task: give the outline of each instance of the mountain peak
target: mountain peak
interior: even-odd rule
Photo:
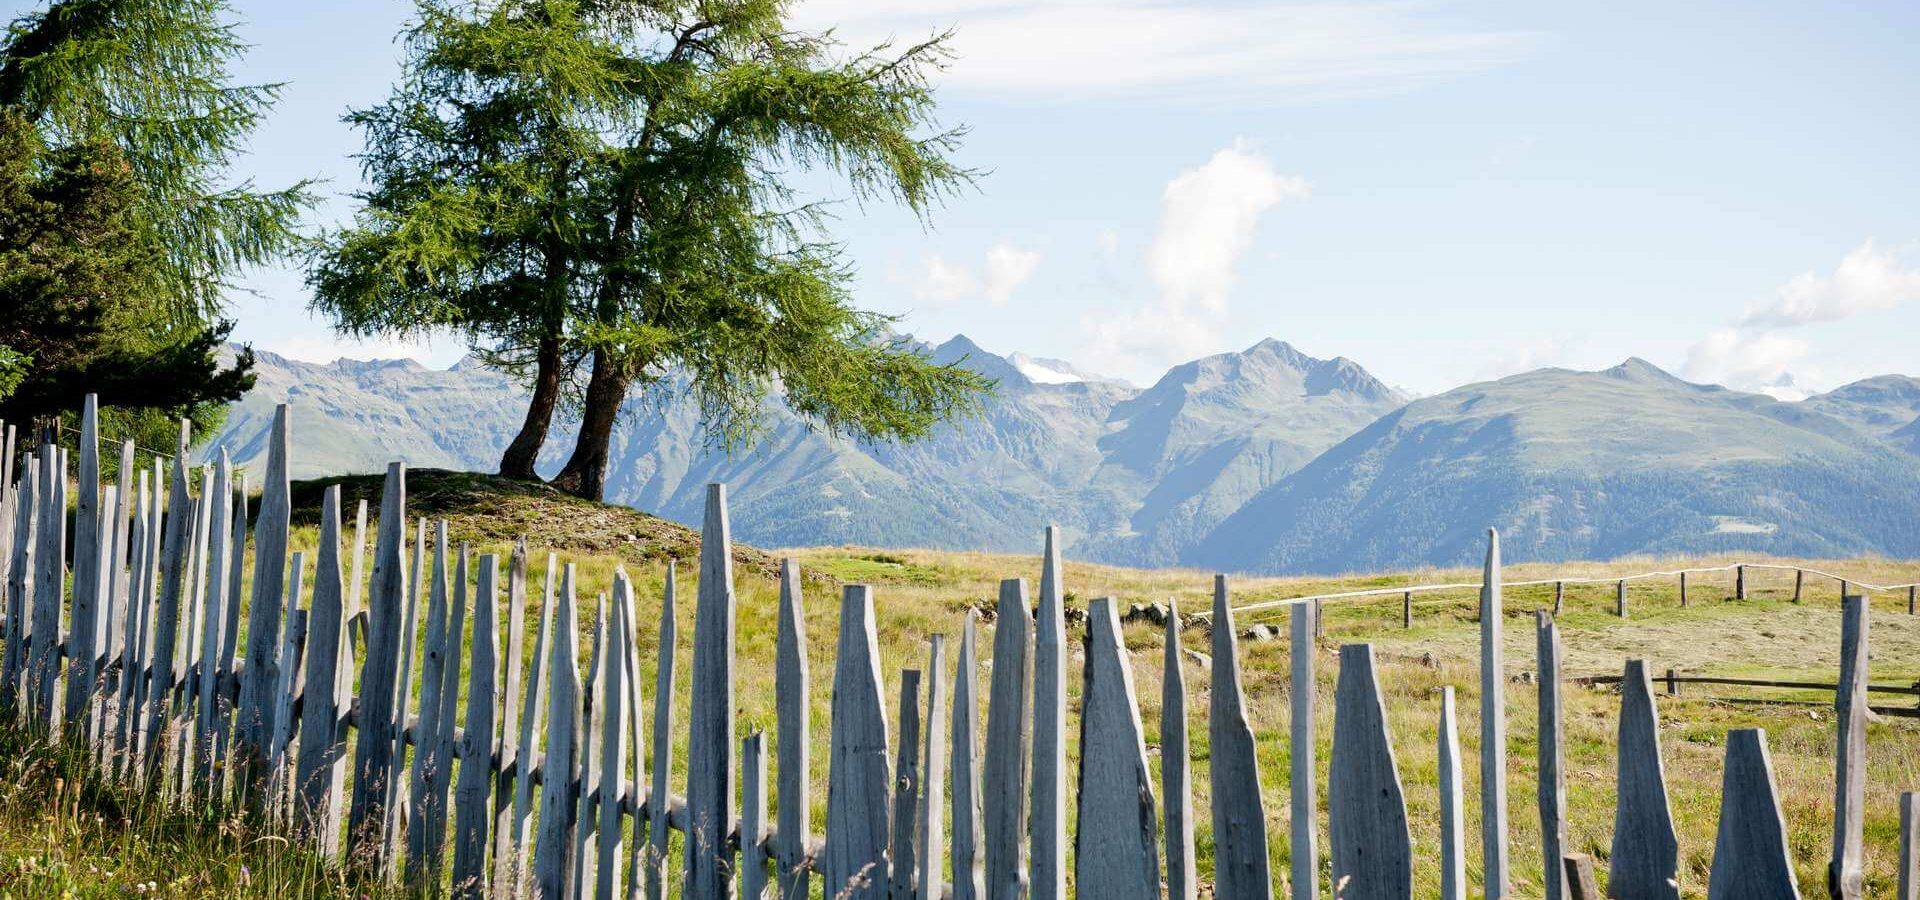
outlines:
[[[1630,381],[1650,381],[1689,384],[1680,378],[1641,357],[1634,356],[1609,369],[1603,370],[1600,374],[1613,378]]]

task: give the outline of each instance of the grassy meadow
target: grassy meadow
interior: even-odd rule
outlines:
[[[123,897],[165,884],[162,896],[375,896],[251,825],[215,810],[176,810],[135,799],[74,769],[61,754],[9,734],[0,784],[0,897]],[[1839,653],[1838,585],[1810,575],[1803,603],[1792,603],[1792,573],[1754,571],[1748,602],[1732,603],[1732,576],[1695,579],[1684,609],[1672,581],[1634,583],[1627,621],[1613,616],[1613,585],[1569,586],[1561,624],[1568,676],[1618,674],[1626,658],[1644,658],[1651,670],[1833,682]],[[1321,844],[1338,646],[1359,641],[1374,644],[1413,829],[1418,896],[1438,896],[1437,720],[1441,687],[1455,686],[1466,753],[1469,879],[1478,882],[1478,631],[1474,590],[1417,595],[1413,628],[1401,628],[1399,597],[1326,603],[1316,689]],[[1705,897],[1717,821],[1724,733],[1738,727],[1765,727],[1803,895],[1823,897],[1833,802],[1834,727],[1830,695],[1740,687],[1685,686],[1678,697],[1659,696],[1664,760],[1680,844],[1682,894]],[[802,565],[812,679],[812,816],[816,835],[824,828],[830,695],[841,583],[875,584],[883,674],[889,691],[898,691],[901,669],[924,667],[930,632],[957,637],[968,608],[993,604],[1000,578],[1026,576],[1037,590],[1039,556],[840,547],[786,551]],[[563,514],[470,512],[445,507],[454,541],[472,541],[475,553],[507,553],[512,522],[533,520],[575,571],[586,611],[622,565],[637,582],[647,729],[658,650],[654,643],[669,558],[678,558],[679,691],[673,765],[679,786],[686,766],[685,728],[697,569],[683,535],[668,544],[613,515],[591,529],[568,530]],[[1523,678],[1535,665],[1533,610],[1553,602],[1551,586],[1508,589],[1506,626],[1513,872],[1519,896],[1538,896],[1541,865],[1535,790],[1535,687]],[[1591,853],[1604,865],[1611,842],[1617,690],[1568,685],[1566,731],[1571,850]],[[1288,867],[1288,645],[1282,640],[1241,645],[1245,684],[1259,753],[1276,892]],[[777,588],[770,555],[742,547],[736,554],[738,734],[774,729],[773,666]],[[1889,717],[1869,725],[1868,893],[1892,893],[1898,843],[1897,796],[1920,785],[1920,720]],[[1211,576],[1192,570],[1138,570],[1068,561],[1065,578],[1069,606],[1107,595],[1127,604],[1174,599],[1184,613],[1203,612],[1211,601]],[[1905,594],[1873,597],[1871,682],[1906,686],[1920,679],[1920,617],[1907,616]],[[1428,570],[1329,578],[1245,578],[1232,581],[1235,604],[1341,590],[1479,579],[1477,570]],[[1211,873],[1205,668],[1187,656],[1202,892]],[[1151,761],[1158,770],[1161,630],[1141,622],[1126,626]],[[1723,562],[1710,559],[1633,559],[1613,562],[1507,566],[1508,580],[1606,575]],[[1808,564],[1878,584],[1920,580],[1920,564],[1860,558]],[[546,547],[533,546],[527,639],[530,651],[546,569]],[[297,515],[293,549],[312,549],[318,537],[309,512]],[[1286,623],[1282,608],[1245,615],[1236,627]],[[1820,702],[1798,705],[1736,704],[1716,697],[1761,697]],[[992,648],[991,625],[981,625],[982,697]],[[1070,715],[1077,706],[1079,650],[1069,664]],[[1189,648],[1208,653],[1206,631],[1189,628]],[[1876,705],[1912,705],[1913,697],[1874,696]]]

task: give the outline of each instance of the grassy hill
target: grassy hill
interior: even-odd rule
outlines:
[[[0,747],[0,785],[0,897],[124,897],[149,880],[168,887],[162,896],[359,896],[356,887],[288,852],[283,845],[219,816],[145,811],[110,789],[54,787],[49,776],[79,779],[7,737]],[[1629,621],[1613,617],[1611,584],[1570,588],[1562,625],[1570,675],[1617,674],[1628,657],[1646,658],[1653,670],[1832,681],[1838,656],[1837,586],[1810,577],[1804,603],[1790,603],[1791,574],[1755,573],[1749,602],[1732,603],[1730,579],[1695,579],[1690,607],[1681,609],[1671,583],[1636,585]],[[1478,732],[1474,591],[1421,596],[1412,629],[1402,629],[1398,598],[1326,605],[1317,690],[1320,784],[1327,771],[1337,647],[1356,640],[1374,643],[1414,831],[1420,897],[1437,894],[1436,724],[1439,687],[1452,684],[1461,695],[1460,734],[1472,759]],[[1714,698],[1763,695],[1755,689],[1698,689],[1660,698],[1664,752],[1681,848],[1681,881],[1686,896],[1704,896],[1717,816],[1723,736],[1730,727],[1766,727],[1803,892],[1820,897],[1830,830],[1833,742],[1830,706],[1755,706]],[[1001,577],[1038,578],[1037,532],[1032,555],[826,547],[792,551],[810,577],[804,588],[811,645],[815,830],[824,828],[828,709],[840,582],[876,584],[883,676],[897,692],[901,670],[925,665],[927,633],[958,634],[966,609],[988,604]],[[521,528],[533,533],[533,599],[537,605],[548,543],[566,548],[561,559],[577,564],[584,597],[606,589],[615,565],[626,566],[639,587],[642,683],[650,685],[658,651],[651,644],[668,559],[686,559],[694,537],[682,528],[620,508],[599,507],[463,474],[416,472],[410,482],[414,513],[447,516],[455,540],[473,540],[475,552],[505,553]],[[1551,588],[1514,588],[1506,594],[1514,873],[1522,897],[1535,894],[1540,863],[1533,786],[1535,743],[1532,609],[1551,604]],[[1605,688],[1569,687],[1566,724],[1572,848],[1605,859],[1610,845],[1617,694]],[[1248,642],[1241,647],[1277,874],[1287,859],[1287,648],[1285,642]],[[777,587],[770,575],[776,554],[737,547],[739,729],[773,731],[772,665]],[[1913,788],[1920,723],[1890,718],[1869,726],[1868,891],[1890,894],[1895,874],[1898,791]],[[1107,594],[1129,603],[1175,599],[1184,613],[1205,609],[1211,589],[1207,572],[1187,569],[1131,569],[1069,560],[1065,574],[1070,607]],[[1906,685],[1920,679],[1920,617],[1905,616],[1905,597],[1882,596],[1874,604],[1872,682]],[[1234,583],[1236,603],[1354,588],[1478,580],[1475,571],[1447,569],[1314,578],[1258,578]],[[1141,622],[1126,627],[1149,749],[1157,770],[1161,632]],[[1196,809],[1207,809],[1206,668],[1189,657]],[[1511,580],[1649,570],[1684,561],[1641,558],[1606,564],[1514,565]],[[1920,578],[1920,564],[1857,559],[1821,561],[1819,567],[1882,584]],[[682,601],[678,618],[682,667],[691,653],[693,606]],[[1211,878],[1210,829],[1203,812],[1199,828],[1202,878]],[[1469,859],[1477,869],[1477,804],[1468,804]],[[301,486],[301,521],[310,522],[317,486]],[[682,565],[679,588],[690,597],[698,567]],[[294,549],[312,548],[314,528],[297,527]],[[680,730],[673,767],[685,773],[685,729]],[[1268,613],[1244,617],[1237,627],[1285,621]],[[1187,648],[1207,653],[1204,631],[1192,628]],[[1772,692],[1765,697],[1819,701],[1819,695]],[[1069,675],[1070,711],[1077,707],[1078,673]],[[1477,773],[1468,769],[1467,797],[1477,797]],[[1069,754],[1076,753],[1077,727],[1068,727]],[[988,624],[980,648],[991,653]]]

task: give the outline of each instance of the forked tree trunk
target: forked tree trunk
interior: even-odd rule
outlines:
[[[582,418],[574,452],[562,470],[552,481],[553,486],[575,496],[598,501],[604,499],[606,471],[612,431],[631,382],[627,367],[596,350],[593,368],[585,392]]]
[[[559,398],[562,372],[562,343],[558,336],[541,339],[537,352],[536,372],[529,407],[521,429],[503,453],[499,470],[500,476],[525,481],[538,481],[535,464],[549,432],[550,423]]]

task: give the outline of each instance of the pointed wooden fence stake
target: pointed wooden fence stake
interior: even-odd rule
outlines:
[[[741,883],[744,896],[750,900],[760,900],[767,890],[769,854],[766,845],[767,805],[767,763],[764,732],[756,731],[743,740],[741,754],[743,766],[742,873]]]
[[[1489,528],[1481,600],[1481,746],[1480,750],[1481,810],[1484,892],[1485,900],[1504,900],[1511,896],[1509,856],[1509,811],[1506,766],[1507,757],[1506,686],[1503,639],[1502,566],[1498,532]]]
[[[777,725],[778,841],[773,854],[781,900],[807,900],[810,882],[810,868],[807,864],[810,840],[810,680],[801,579],[797,560],[782,560],[776,649],[775,696]],[[745,900],[762,900],[750,894]]]
[[[1405,900],[1411,895],[1411,843],[1403,791],[1385,717],[1385,704],[1376,678],[1372,645],[1360,644],[1341,647],[1328,801],[1332,879],[1341,900]]]
[[[920,843],[918,848],[917,897],[921,900],[942,900],[942,887],[945,876],[945,842],[943,834],[948,756],[947,706],[945,672],[945,636],[937,633],[929,636],[929,658],[927,682],[927,709],[925,722],[922,785],[917,807]]]
[[[568,563],[561,580],[547,665],[549,676],[545,765],[539,820],[539,833],[533,865],[537,896],[549,898],[567,897],[574,884],[574,874],[579,782],[577,763],[582,721],[582,706],[574,566]]]
[[[1089,609],[1082,701],[1075,878],[1080,895],[1111,900],[1159,900],[1161,893],[1158,824],[1130,660],[1122,642],[1117,602],[1111,597],[1095,599]]]
[[[308,620],[308,646],[305,659],[307,688],[302,703],[295,787],[295,832],[318,845],[323,856],[330,859],[339,853],[341,800],[345,771],[345,728],[340,722],[351,703],[350,684],[341,677],[344,652],[344,595],[339,548],[340,485],[329,486],[323,495],[312,604]]]
[[[984,778],[984,861],[987,900],[1023,900],[1026,896],[1027,783],[1029,778],[1031,721],[1026,710],[1032,681],[1032,621],[1025,579],[1009,579],[1001,581],[996,617],[988,715]]]
[[[959,654],[954,677],[951,751],[952,793],[951,800],[953,893],[952,900],[986,900],[985,872],[981,853],[984,842],[981,761],[978,753],[980,729],[979,704],[977,693],[977,612],[970,608],[965,615]]]
[[[1648,668],[1643,660],[1627,660],[1621,684],[1622,696],[1618,738],[1617,803],[1608,888],[1619,896],[1663,900],[1678,898],[1677,840],[1672,821],[1658,736],[1659,723]]]
[[[1065,670],[1067,651],[1065,630],[1061,533],[1057,525],[1046,529],[1038,613],[1035,620],[1032,779],[1030,834],[1030,900],[1066,900],[1066,841],[1065,737],[1066,715]]]
[[[1254,738],[1247,717],[1226,575],[1216,575],[1211,630],[1213,658],[1209,709],[1210,775],[1213,831],[1215,843],[1215,890],[1218,900],[1268,900],[1272,894],[1265,815],[1260,791],[1252,788],[1260,783]]]
[[[646,894],[648,900],[664,900],[666,895],[665,870],[669,843],[670,776],[672,768],[672,706],[674,694],[677,633],[676,618],[676,598],[677,566],[671,559],[668,564],[658,647],[650,772],[652,777],[647,808],[649,840]]]
[[[735,691],[733,683],[736,615],[728,512],[724,484],[709,484],[701,545],[701,566],[696,607],[688,748],[686,871],[685,896],[690,900],[726,900],[733,896],[732,864],[729,836],[734,824]]]
[[[899,744],[894,772],[894,794],[892,802],[892,826],[888,855],[891,865],[888,892],[889,900],[914,900],[914,875],[918,855],[916,849],[916,804],[920,781],[919,761],[920,721],[918,690],[921,674],[918,670],[908,669],[901,671]]]
[[[354,760],[355,773],[349,824],[351,860],[361,869],[386,872],[392,855],[386,833],[392,787],[399,764],[393,752],[400,726],[393,720],[400,683],[395,676],[400,647],[406,637],[401,632],[401,615],[407,592],[405,465],[395,462],[389,466],[383,488],[369,601],[369,628],[367,656],[361,668],[357,741]]]
[[[877,900],[886,896],[890,877],[887,853],[891,779],[889,770],[887,729],[871,588],[865,585],[849,585],[844,588],[832,702],[826,841],[822,872],[826,895],[840,900]]]
[[[1835,900],[1856,900],[1863,896],[1863,856],[1866,762],[1868,661],[1869,657],[1868,622],[1869,605],[1863,595],[1843,597],[1842,620],[1841,668],[1836,697],[1836,774],[1832,856],[1828,867],[1828,891]]]
[[[1734,729],[1727,736],[1719,823],[1708,893],[1709,900],[1800,900],[1784,820],[1780,808],[1763,729]]]
[[[479,556],[479,572],[470,642],[472,658],[469,670],[461,766],[456,797],[456,815],[452,879],[453,897],[479,900],[488,896],[486,855],[494,810],[491,795],[495,780],[489,764],[495,744],[496,668],[500,652],[497,628],[498,606],[498,558],[491,553]]]
[[[1441,874],[1441,897],[1445,900],[1465,900],[1467,893],[1465,861],[1465,839],[1463,778],[1453,686],[1443,686],[1438,742],[1439,801],[1441,829],[1440,852]]]
[[[1543,860],[1559,860],[1565,852],[1565,822],[1566,818],[1563,707],[1561,691],[1561,647],[1556,622],[1543,610],[1536,613],[1537,672],[1539,738],[1537,742],[1537,796],[1541,827]],[[1557,865],[1545,865],[1544,869],[1543,896],[1546,900],[1562,900],[1565,896],[1563,869]]]
[[[1162,776],[1167,842],[1167,892],[1169,900],[1196,900],[1198,875],[1195,845],[1195,823],[1192,799],[1191,753],[1189,743],[1186,682],[1182,666],[1181,621],[1176,602],[1169,598],[1167,605],[1164,646],[1161,719],[1160,726]]]
[[[1902,792],[1899,801],[1900,836],[1898,863],[1897,900],[1920,900],[1920,847],[1916,841],[1916,829],[1920,829],[1920,792]]]
[[[1315,605],[1297,603],[1290,606],[1290,778],[1291,900],[1316,900],[1319,880],[1316,819],[1317,811],[1315,715],[1315,640],[1318,610]]]

